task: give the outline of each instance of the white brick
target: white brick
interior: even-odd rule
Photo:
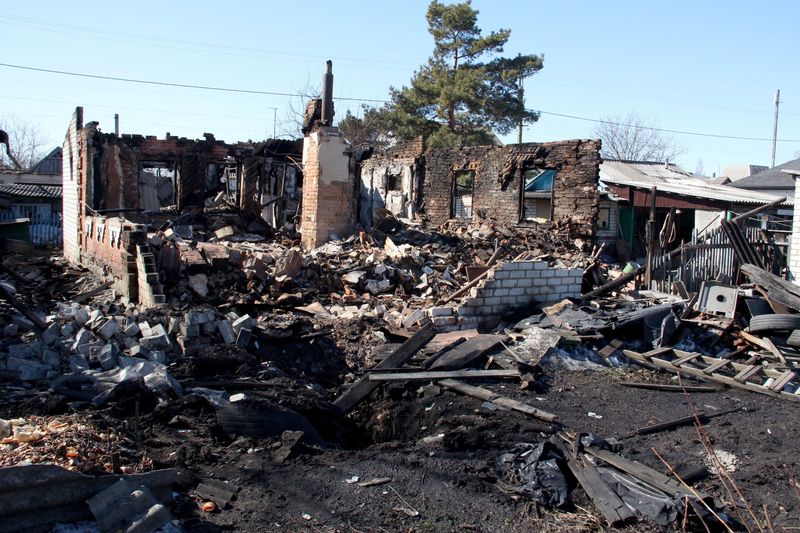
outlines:
[[[508,288],[498,288],[493,290],[493,296],[497,297],[501,297],[506,296],[510,293]]]
[[[511,296],[519,296],[524,295],[526,291],[522,288],[513,288],[509,290],[508,294]]]
[[[548,278],[555,277],[556,273],[555,270],[549,269],[545,270],[542,270],[539,275],[543,278]]]
[[[506,262],[499,265],[499,268],[505,271],[514,271],[519,270],[519,264],[515,262]]]
[[[509,279],[511,277],[511,273],[510,272],[502,271],[495,271],[494,275],[494,279],[501,280]]]

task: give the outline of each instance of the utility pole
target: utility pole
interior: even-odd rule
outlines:
[[[524,106],[524,98],[523,77],[520,71],[518,91],[518,95],[520,100]],[[518,134],[517,143],[522,145],[523,125],[523,118],[520,118],[518,126]]]
[[[780,96],[780,90],[777,90],[775,98],[775,106],[774,123],[773,136],[772,149],[771,164],[771,168],[775,168],[777,133],[779,112]]]

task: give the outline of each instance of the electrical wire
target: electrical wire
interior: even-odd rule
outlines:
[[[61,75],[94,79],[100,79],[120,82],[172,87],[236,93],[291,97],[297,96],[297,94],[258,90],[198,85],[128,78],[74,72],[5,63],[0,63],[0,67],[4,67],[39,72]],[[765,138],[727,135],[660,128],[630,124],[542,110],[529,110],[540,114],[610,125],[683,135],[734,140],[761,141],[773,142],[773,138]],[[359,98],[335,97],[336,100],[357,102],[388,103],[388,100]],[[798,139],[776,139],[777,142],[783,142],[800,143]]]

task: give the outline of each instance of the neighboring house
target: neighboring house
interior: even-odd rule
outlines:
[[[775,197],[764,193],[740,190],[728,186],[714,184],[706,180],[695,177],[689,172],[671,163],[606,160],[600,164],[600,185],[602,194],[597,229],[598,241],[611,242],[621,238],[626,241],[629,253],[636,257],[643,255],[646,223],[650,216],[651,191],[655,186],[657,223],[659,230],[671,208],[675,210],[676,235],[671,245],[677,246],[682,241],[690,241],[695,232],[699,233],[717,226],[724,219],[774,201]]]
[[[800,169],[800,159],[795,159],[772,168],[760,171],[749,176],[735,181],[731,186],[739,189],[743,189],[771,195],[775,197],[786,197],[791,200],[794,196],[794,181],[791,175],[782,170],[796,170]]]
[[[30,239],[35,245],[59,245],[61,241],[62,185],[61,167],[62,163],[62,148],[55,149],[30,169],[26,171],[0,170],[0,220],[29,219]]]
[[[726,167],[720,175],[720,177],[724,177],[728,178],[729,182],[736,182],[742,179],[757,173],[767,170],[769,167],[761,165],[755,165],[741,164],[739,165],[730,165]]]

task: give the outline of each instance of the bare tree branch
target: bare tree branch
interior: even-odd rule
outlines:
[[[296,95],[289,100],[287,109],[283,119],[280,124],[280,136],[285,136],[295,139],[303,137],[302,130],[305,112],[307,104],[310,100],[321,98],[321,82],[312,82],[309,74],[303,85],[295,90]]]
[[[4,145],[0,150],[0,168],[6,168],[14,170],[27,170],[37,163],[44,157],[46,148],[49,142],[41,132],[39,126],[21,120],[12,115],[0,116],[0,130],[4,130],[9,136],[9,149],[11,157],[7,154]]]
[[[602,123],[595,127],[593,134],[602,140],[601,156],[607,159],[615,159],[635,161],[656,161],[660,162],[673,161],[683,152],[683,148],[678,145],[673,138],[657,130],[656,122],[635,112],[630,112],[626,115],[615,115],[604,118]]]

